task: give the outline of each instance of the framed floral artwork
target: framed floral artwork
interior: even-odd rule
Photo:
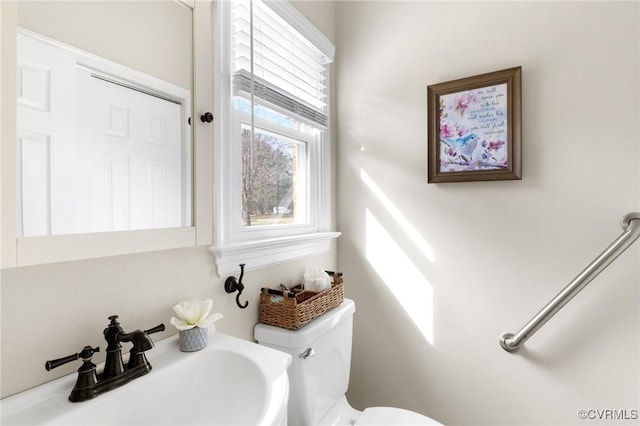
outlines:
[[[428,86],[428,183],[503,180],[521,180],[521,66],[503,70]]]

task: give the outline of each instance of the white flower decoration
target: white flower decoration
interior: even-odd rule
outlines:
[[[177,317],[172,317],[170,321],[178,330],[187,330],[195,327],[206,328],[213,327],[215,322],[224,316],[220,313],[216,313],[210,316],[213,302],[211,298],[203,301],[198,299],[194,299],[190,301],[183,301],[174,306],[173,309]]]

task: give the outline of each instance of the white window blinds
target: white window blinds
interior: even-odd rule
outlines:
[[[328,67],[332,60],[332,54],[325,53],[284,20],[266,3],[260,0],[238,0],[233,2],[232,13],[232,85],[234,95],[249,97],[253,94],[256,102],[262,101],[323,126],[327,125],[328,118],[327,103],[327,85]]]

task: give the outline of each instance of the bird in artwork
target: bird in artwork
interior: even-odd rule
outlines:
[[[467,164],[471,161],[473,154],[477,147],[479,138],[473,132],[464,136],[457,138],[443,138],[442,142],[446,144],[449,148],[449,155],[453,157],[459,155],[461,160]]]
[[[470,133],[466,135],[458,138],[445,138],[445,141],[450,145],[452,145],[460,148],[464,148],[471,143],[475,141],[476,145],[477,143],[478,137],[475,133]]]

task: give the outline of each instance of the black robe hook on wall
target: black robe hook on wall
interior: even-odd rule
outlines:
[[[239,264],[241,271],[239,279],[235,280],[237,279],[233,276],[229,277],[225,280],[224,286],[227,293],[232,293],[238,290],[238,294],[236,296],[236,302],[239,308],[243,309],[248,306],[248,301],[245,301],[244,305],[241,304],[239,299],[241,294],[244,289],[242,282],[244,271],[245,264]]]

